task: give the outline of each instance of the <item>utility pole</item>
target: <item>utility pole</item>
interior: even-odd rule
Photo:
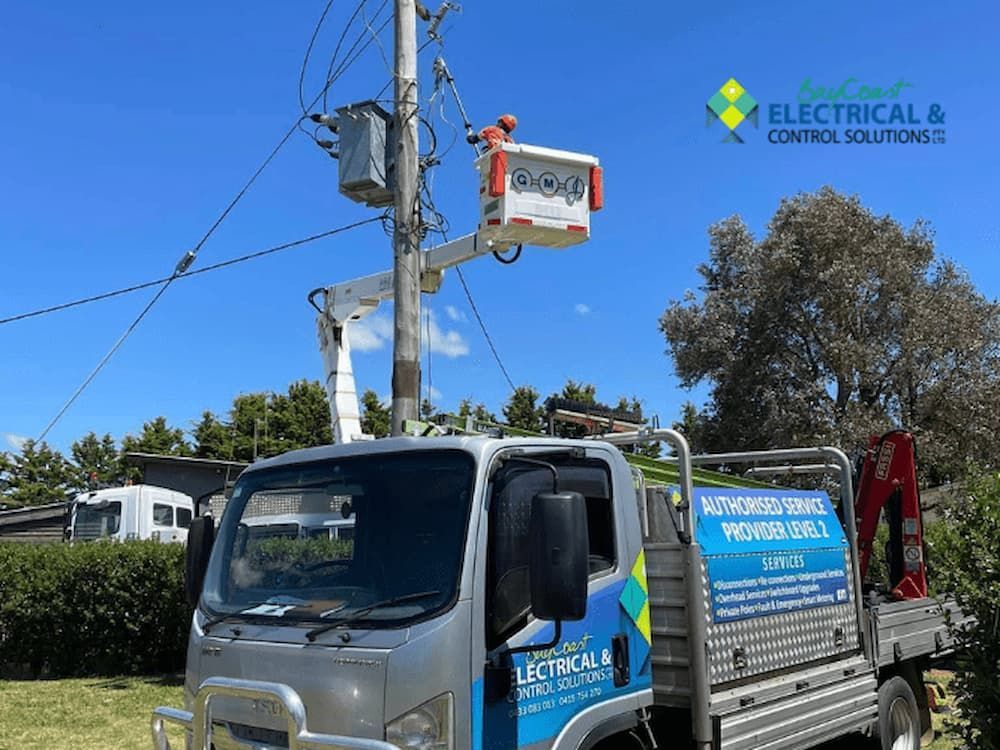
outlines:
[[[416,21],[416,0],[395,0],[395,106],[394,119],[396,144],[395,159],[395,219],[393,235],[394,267],[394,325],[391,426],[394,437],[403,434],[403,420],[415,420],[419,417],[420,359],[420,253],[418,185],[419,180]]]

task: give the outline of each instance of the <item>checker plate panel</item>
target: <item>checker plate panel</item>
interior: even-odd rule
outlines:
[[[712,622],[710,606],[711,599],[706,564],[702,561],[701,576],[705,596],[710,685],[715,686],[736,680],[798,666],[824,658],[857,651],[861,648],[854,601],[855,592],[849,551],[844,550],[849,594],[846,603],[720,623]],[[746,666],[738,670],[735,665],[734,651],[742,647]],[[834,635],[839,626],[843,631],[843,644],[836,646]]]

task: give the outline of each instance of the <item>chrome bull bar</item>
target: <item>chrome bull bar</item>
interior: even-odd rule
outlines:
[[[396,746],[385,741],[309,732],[307,728],[305,707],[297,692],[287,685],[271,682],[215,677],[205,680],[199,687],[194,699],[193,712],[167,707],[156,707],[150,722],[154,750],[172,750],[166,732],[167,723],[179,726],[192,735],[190,750],[210,750],[212,721],[211,710],[212,699],[221,696],[250,700],[276,700],[284,709],[287,722],[288,750],[310,750],[333,747],[354,750],[399,750]]]

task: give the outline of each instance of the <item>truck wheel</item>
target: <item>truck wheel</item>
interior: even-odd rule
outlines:
[[[919,712],[913,692],[905,679],[898,676],[894,676],[881,685],[878,692],[879,736],[882,750],[919,750],[921,733]]]

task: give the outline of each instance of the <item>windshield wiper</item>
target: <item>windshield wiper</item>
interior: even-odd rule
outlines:
[[[209,629],[222,622],[229,619],[244,617],[259,607],[267,605],[280,606],[290,604],[286,601],[278,601],[282,597],[272,597],[267,600],[251,604],[237,611],[223,614],[208,619],[202,626],[203,633],[207,633]],[[261,616],[268,617],[280,617],[285,614],[275,615],[268,615],[261,612]]]
[[[306,637],[312,643],[318,635],[338,627],[344,627],[363,619],[370,613],[377,609],[426,598],[440,594],[441,590],[429,590],[421,592],[417,592],[379,601],[359,609],[349,616],[314,628],[306,633]]]

